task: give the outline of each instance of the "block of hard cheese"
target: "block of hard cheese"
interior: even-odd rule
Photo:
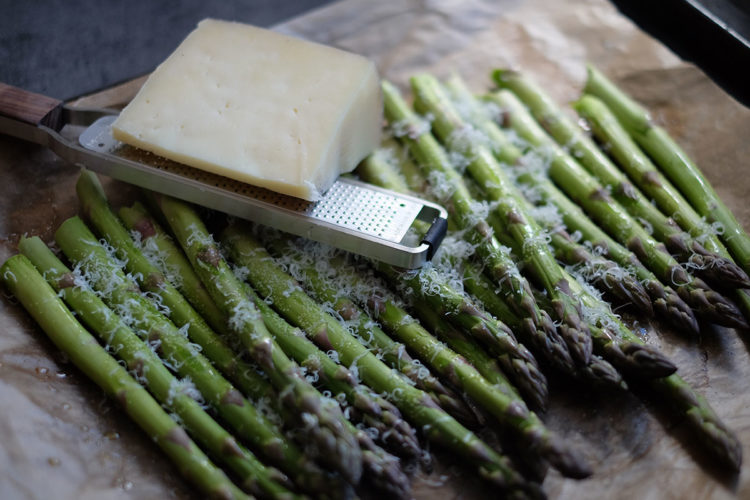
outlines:
[[[308,200],[316,200],[343,173],[353,170],[359,161],[378,146],[382,117],[382,105],[379,80],[374,64],[362,56],[243,24],[208,19],[203,21],[151,75],[137,95],[113,124],[113,134],[116,139],[185,164],[244,182]]]

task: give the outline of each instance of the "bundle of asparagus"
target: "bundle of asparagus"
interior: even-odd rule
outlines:
[[[415,273],[357,259],[325,247],[219,217],[209,225],[221,236],[219,245],[194,207],[168,197],[145,193],[153,215],[140,203],[114,214],[95,175],[84,171],[76,185],[84,215],[101,240],[77,217],[64,221],[55,238],[70,264],[68,268],[39,238],[25,238],[0,271],[2,280],[47,333],[88,376],[110,393],[206,496],[226,498],[294,498],[299,496],[346,497],[364,484],[400,498],[409,498],[409,479],[402,464],[424,456],[421,440],[432,441],[475,468],[483,478],[509,496],[543,497],[542,485],[548,465],[575,479],[592,473],[583,457],[548,428],[536,412],[546,409],[551,374],[579,387],[595,386],[607,391],[644,388],[684,418],[712,456],[736,471],[741,463],[741,445],[700,395],[675,373],[677,366],[633,332],[603,298],[628,306],[634,315],[663,317],[686,333],[696,334],[704,321],[745,328],[750,307],[747,237],[685,155],[639,107],[592,68],[585,94],[574,106],[606,148],[600,148],[531,81],[517,72],[497,70],[492,75],[500,90],[477,99],[456,75],[443,85],[428,74],[413,77],[414,110],[391,84],[384,82],[385,110],[393,136],[358,167],[360,178],[391,189],[431,197],[448,205],[450,233],[434,261]],[[497,431],[497,439],[485,439],[487,430]],[[411,231],[426,231],[418,220]]]
[[[594,248],[613,259],[606,267],[618,267],[617,274],[642,280],[658,311],[669,312],[676,324],[698,331],[695,316],[734,327],[746,327],[746,320],[733,303],[693,274],[711,275],[711,283],[722,282],[724,288],[746,287],[747,277],[714,240],[712,233],[696,238],[689,234],[702,234],[691,229],[683,232],[674,220],[663,215],[641,197],[603,153],[596,149],[599,163],[607,163],[609,170],[601,176],[614,187],[612,194],[584,171],[573,157],[568,155],[536,125],[511,93],[501,91],[485,97],[493,106],[484,105],[470,94],[455,76],[444,90],[432,77],[421,75],[412,79],[415,95],[415,106],[431,111],[432,128],[444,139],[444,146],[454,152],[452,166],[466,169],[484,195],[490,211],[485,218],[495,230],[495,236],[514,250],[520,261],[526,263],[530,249],[527,240],[514,238],[508,226],[539,214],[540,225],[548,229],[549,243],[557,248],[559,253],[573,242],[553,238],[552,234],[569,231],[583,237],[586,247],[577,251],[576,261]],[[558,270],[564,276],[594,339],[595,349],[628,377],[640,382],[645,378],[660,391],[661,398],[684,414],[696,428],[701,438],[720,460],[737,469],[742,458],[739,443],[703,400],[674,375],[675,366],[635,336],[586,282],[586,273],[573,278],[568,269]],[[468,264],[467,287],[506,320],[507,312],[493,306],[499,291],[484,277]],[[430,131],[426,126],[406,137],[402,122],[395,122],[394,133],[410,149]],[[376,182],[394,178],[393,174],[372,173],[378,163],[374,157],[359,169],[364,177]],[[502,195],[518,199],[505,176],[509,176],[526,199],[509,213],[506,201],[496,203]],[[685,256],[688,264],[681,266],[666,251],[664,244],[695,253]],[[509,86],[520,78],[516,73],[499,71],[493,75],[501,86]],[[584,207],[610,234],[597,227],[553,182]],[[554,297],[548,291],[536,300],[555,312]],[[574,142],[570,132],[557,138],[561,146],[570,147]],[[398,99],[392,86],[384,85],[387,102]],[[428,185],[439,180],[429,176],[433,165],[422,165]],[[630,293],[639,309],[643,309],[643,293]],[[550,129],[551,114],[548,110],[539,118]],[[609,290],[606,280],[597,277],[591,283]],[[618,239],[638,254],[634,255],[611,239]],[[408,113],[401,107],[398,119],[404,120]],[[537,283],[544,288],[545,280],[537,276]],[[513,128],[510,133],[502,131],[503,126]],[[592,71],[592,75],[601,80],[603,76]],[[661,284],[651,272],[661,275]],[[743,297],[744,291],[735,291],[737,297]]]

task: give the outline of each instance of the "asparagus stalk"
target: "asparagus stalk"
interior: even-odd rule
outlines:
[[[642,282],[650,297],[657,317],[665,317],[684,332],[697,334],[699,330],[698,324],[692,310],[672,288],[661,283],[655,275],[642,264],[634,254],[609,236],[587,217],[580,207],[571,201],[555,186],[547,178],[527,171],[517,177],[518,182],[524,184],[533,191],[534,196],[539,198],[539,202],[555,208],[558,212],[567,228],[578,233],[587,244],[606,255],[625,268],[630,268],[638,279]]]
[[[581,300],[585,319],[589,325],[594,343],[595,350],[619,370],[625,370],[631,373],[637,373],[642,377],[664,377],[674,372],[677,368],[658,351],[646,345],[642,345],[632,342],[634,335],[611,311],[609,305],[600,298],[598,294],[592,289],[592,293],[582,294],[576,291],[574,295]],[[597,366],[582,374],[593,376],[601,375],[607,378],[611,376],[613,370],[605,365],[601,360],[597,360]],[[552,309],[553,305],[548,297],[537,294],[535,300],[548,309]],[[509,242],[517,252],[515,242]],[[566,278],[570,277],[568,272],[564,270]],[[492,284],[486,283],[484,287],[488,287]],[[485,299],[492,305],[490,298]],[[472,282],[467,284],[472,287]],[[576,290],[582,289],[576,286]],[[609,381],[617,381],[613,378]]]
[[[392,139],[387,148],[382,146],[374,151],[359,164],[355,172],[362,180],[384,188],[407,194],[412,193],[420,194],[427,189],[427,182],[420,172],[416,172],[417,182],[411,184],[407,183],[406,176],[400,175],[403,164],[400,160],[392,164],[392,158],[400,156],[403,151],[398,144]],[[406,159],[413,167],[417,168],[408,157]]]
[[[698,213],[712,223],[717,221],[722,227],[722,239],[738,263],[746,272],[750,272],[750,238],[698,168],[684,151],[674,141],[664,129],[654,124],[647,112],[593,67],[589,66],[585,91],[602,99],[613,112],[628,132],[682,192]]]
[[[576,110],[586,119],[597,137],[608,145],[609,150],[630,176],[659,206],[665,213],[669,214],[695,237],[684,266],[720,287],[747,286],[747,274],[731,260],[730,254],[716,235],[716,230],[710,227],[682,195],[660,172],[646,155],[642,152],[603,102],[596,97],[586,94],[575,105]],[[743,309],[746,318],[750,317],[750,293],[746,290],[734,290],[733,294],[738,305]],[[677,251],[672,244],[673,251]]]
[[[608,190],[594,179],[568,155],[555,147],[549,166],[549,175],[572,199],[578,203],[616,239],[633,251],[640,260],[646,264],[667,284],[674,284],[682,299],[690,305],[698,316],[724,326],[743,327],[747,324],[736,306],[710,288],[701,280],[688,274],[667,251],[663,244],[659,243],[619,205],[611,197]],[[514,95],[508,92],[493,94],[505,111],[511,126],[523,138],[533,144],[542,142],[545,134]]]
[[[525,347],[518,344],[510,331],[505,326],[491,318],[476,316],[471,312],[475,310],[473,304],[460,315],[451,316],[457,322],[463,322],[459,327],[466,327],[468,333],[482,337],[484,342],[491,343],[507,374],[533,406],[540,408],[545,405],[547,394],[546,380],[538,369],[535,359]],[[467,189],[459,175],[451,168],[445,152],[429,132],[403,135],[402,139],[422,165],[438,166],[456,188],[451,198],[454,209],[459,206],[463,218],[470,218],[472,201]],[[534,301],[530,286],[520,274],[508,253],[504,251],[502,259],[507,259],[506,273],[496,273],[490,265],[488,270],[519,315],[530,318],[537,325],[541,319],[541,314]],[[416,275],[402,274],[391,268],[380,266],[381,270],[389,275],[389,279],[397,284],[402,278],[406,278],[405,286],[424,300],[433,301],[440,310],[446,309],[440,296],[430,290],[437,290],[454,298],[450,309],[460,311],[464,299],[459,292],[448,286],[427,266]],[[421,122],[400,96],[396,88],[385,81],[382,85],[385,98],[385,110],[388,120],[398,128],[418,129]],[[491,239],[482,241],[494,248],[501,248],[497,240],[485,231]],[[477,224],[489,230],[487,223],[480,220]]]
[[[520,318],[509,306],[502,313],[490,312],[503,321],[512,320],[509,325],[520,340],[548,362],[565,372],[575,372],[575,365],[565,344],[548,314],[544,310],[540,311],[538,325],[528,318]],[[357,172],[363,179],[389,189],[406,193],[409,188],[406,184],[397,174],[397,168],[383,159],[381,155],[376,154],[371,156],[359,166]],[[422,185],[420,181],[421,174],[413,173],[406,178],[412,178],[414,189],[420,189]],[[397,167],[408,170],[414,166],[407,166],[406,162],[400,162]],[[470,265],[466,262],[461,262],[462,266]]]
[[[437,313],[425,303],[416,303],[411,305],[413,312],[425,329],[447,344],[451,349],[464,358],[497,390],[501,390],[507,394],[518,395],[516,388],[511,384],[502,372],[494,358],[488,355],[485,349],[456,328],[442,316]],[[503,441],[511,447],[510,452],[514,453],[514,458],[525,475],[536,481],[543,481],[549,468],[549,462],[539,456],[526,453],[524,445],[510,435]],[[492,417],[487,414],[486,423],[492,422]]]
[[[588,282],[610,295],[622,304],[629,304],[649,316],[653,316],[653,308],[650,297],[644,287],[632,272],[600,254],[594,255],[590,249],[575,241],[564,229],[564,225],[555,207],[548,205],[537,205],[528,207],[529,214],[544,231],[547,243],[559,262],[571,267]],[[499,214],[492,212],[485,218],[494,231],[499,242],[510,247],[514,246],[513,239],[505,232]],[[484,199],[480,186],[470,179],[466,180],[468,186],[477,199]],[[523,184],[519,182],[519,187],[529,203],[535,198],[529,195]]]
[[[179,390],[184,387],[167,369],[155,353],[110,309],[99,298],[86,284],[79,281],[74,273],[61,262],[38,237],[22,238],[18,248],[30,261],[81,320],[121,359],[125,362],[128,369],[144,381],[150,391],[159,402],[177,415],[189,433],[213,456],[230,468],[238,476],[244,489],[253,494],[274,498],[295,498],[288,488],[289,482],[282,473],[263,464],[248,450],[236,442],[234,438],[204,411],[199,404],[186,393]]]
[[[379,440],[399,454],[409,457],[418,456],[420,449],[412,428],[400,416],[398,410],[389,403],[363,386],[349,387],[352,375],[340,365],[326,363],[326,369],[322,375],[327,387],[335,394],[345,393],[356,414],[351,416],[375,431]],[[158,255],[162,272],[188,297],[195,308],[218,320],[217,328],[225,327],[227,322],[203,287],[199,285],[200,281],[182,252],[142,206],[137,202],[133,207],[120,209],[122,221],[132,230],[137,227],[143,245]],[[374,443],[367,433],[346,422],[348,430],[356,437],[362,451],[363,465],[363,477],[376,488],[400,498],[407,498],[409,493],[409,481],[402,471],[398,460]],[[279,335],[275,329],[292,328],[250,290],[256,306],[263,315],[267,327],[277,340]],[[264,379],[254,386],[253,397],[263,398],[274,393],[272,386]],[[319,359],[331,361],[325,356],[313,356],[299,360],[301,365],[317,370],[321,368]],[[279,406],[275,398],[270,404],[286,421],[293,421],[287,410]],[[279,342],[285,351],[290,352],[286,346]],[[278,321],[268,320],[272,314]],[[299,331],[290,332],[299,338]]]
[[[346,331],[341,324],[321,309],[319,305],[303,292],[293,279],[277,266],[263,247],[248,236],[246,231],[236,226],[231,226],[225,230],[222,238],[235,262],[249,269],[248,279],[258,293],[271,299],[275,308],[291,322],[316,338],[326,340],[338,352],[340,360],[346,365],[357,368],[358,375],[375,390],[385,394],[414,424],[419,426],[428,439],[443,444],[478,467],[482,476],[503,488],[531,493],[538,492],[535,486],[528,484],[512,467],[507,459],[494,452],[473,434],[435,405],[426,394],[392,374],[391,369],[379,360]]]
[[[523,247],[520,257],[535,279],[547,290],[555,304],[555,317],[562,324],[557,328],[567,344],[571,355],[583,365],[587,364],[591,354],[591,339],[585,324],[580,321],[579,305],[567,292],[567,286],[561,275],[559,266],[546,245],[540,227],[528,216],[526,203],[517,191],[512,182],[500,168],[490,150],[472,137],[473,128],[463,120],[436,79],[429,75],[421,75],[410,78],[415,95],[415,108],[422,113],[433,113],[432,128],[448,149],[466,157],[467,170],[483,189],[508,234]],[[444,166],[442,170],[449,170],[451,166]]]
[[[419,455],[420,449],[413,431],[401,417],[397,409],[389,403],[363,386],[353,384],[353,376],[343,367],[335,363],[303,337],[302,333],[290,326],[250,289],[246,291],[260,312],[268,329],[285,352],[293,354],[299,365],[321,371],[325,385],[336,395],[344,393],[350,403],[360,414],[360,418],[367,425],[377,430],[379,438],[390,448],[405,456],[413,457]],[[199,286],[200,281],[182,252],[140,203],[132,207],[120,209],[121,218],[127,227],[141,229],[140,238],[144,246],[153,245],[152,250],[157,252],[165,267],[163,271],[169,280],[177,283],[182,293],[184,287]],[[185,290],[196,300],[195,307],[215,312],[217,317],[222,315],[203,287],[192,290]],[[274,391],[269,384],[267,392]]]
[[[425,302],[418,302],[413,305],[412,310],[425,329],[447,344],[450,349],[467,360],[481,375],[487,381],[510,397],[520,397],[518,390],[508,379],[499,366],[496,358],[492,356],[479,344],[467,336],[446,319],[446,317],[437,312]],[[381,308],[380,304],[381,300],[372,300],[369,306],[370,309]]]
[[[572,202],[550,182],[546,175],[539,175],[527,169],[515,170],[516,182],[525,187],[524,194],[530,202],[543,202],[552,206],[559,212],[566,227],[582,234],[585,241],[600,251],[604,250],[605,254],[626,269],[632,269],[637,278],[643,283],[659,316],[665,317],[684,330],[697,333],[698,325],[693,312],[671,287],[663,285],[654,274],[639,261],[633,253],[618,243],[603,231],[586,216],[577,204]],[[474,106],[466,106],[466,91],[452,85],[451,89],[462,91],[457,94],[463,106],[470,115],[473,123],[486,135],[497,158],[504,164],[512,164],[516,157],[516,148],[484,110],[478,109]],[[555,220],[548,228],[553,230],[557,223]]]
[[[216,330],[229,335],[227,317],[217,308],[193,273],[184,272],[189,266],[179,251],[165,257],[158,245],[167,236],[155,236],[156,231],[163,233],[154,222],[139,219],[133,227],[140,236],[141,249],[139,248],[110,208],[103,190],[95,174],[84,170],[77,182],[76,189],[85,213],[97,231],[115,249],[117,257],[124,261],[128,272],[135,277],[142,289],[148,291],[165,306],[170,318],[178,327],[185,328],[191,341],[199,345],[202,353],[235,385],[244,393],[258,399],[271,394],[264,394],[268,384],[256,373],[255,368],[238,357],[222,338],[208,326],[204,318],[209,319]],[[181,270],[180,292],[166,277],[165,273],[148,258],[147,253],[154,260],[163,260],[162,265],[167,268]],[[314,473],[309,479],[313,482],[319,482]]]
[[[439,406],[467,427],[478,427],[476,416],[464,401],[453,391],[448,389],[430,373],[429,369],[421,363],[417,364],[410,356],[404,344],[395,341],[390,337],[351,299],[341,294],[340,290],[331,284],[329,276],[323,276],[319,270],[320,262],[310,260],[310,255],[300,251],[295,242],[277,237],[265,238],[267,247],[285,269],[295,269],[294,277],[312,297],[324,306],[336,312],[358,336],[360,342],[393,368],[407,375],[414,385],[431,396]],[[321,258],[336,260],[336,256],[326,255]],[[311,248],[321,249],[320,245]]]
[[[125,227],[129,230],[141,252],[156,269],[162,272],[167,279],[200,315],[211,328],[225,339],[231,338],[231,333],[225,316],[211,298],[207,291],[202,285],[199,278],[192,269],[189,261],[163,228],[149,213],[145,206],[139,202],[135,202],[131,207],[121,207],[117,214]]]
[[[564,445],[561,440],[548,431],[536,415],[530,411],[515,389],[505,378],[495,377],[492,384],[473,366],[464,358],[443,344],[426,330],[381,286],[375,287],[364,282],[362,274],[347,266],[341,258],[333,260],[332,264],[339,276],[331,278],[334,283],[344,285],[340,288],[362,290],[361,302],[367,305],[374,319],[380,322],[398,339],[456,387],[460,387],[468,396],[515,434],[524,448],[548,460],[557,468],[565,470],[586,468],[581,459]]]
[[[686,267],[707,280],[725,287],[749,287],[750,282],[746,273],[729,258],[728,254],[711,230],[680,193],[657,169],[649,159],[637,146],[604,103],[592,95],[584,94],[574,105],[575,109],[590,125],[595,136],[606,145],[608,151],[626,173],[663,212],[670,215],[681,226],[703,240],[703,244],[683,233],[659,236],[671,251],[687,259]],[[614,165],[608,164],[618,173]],[[712,246],[711,252],[706,248]],[[722,249],[724,255],[719,254]],[[650,206],[654,206],[644,200]]]
[[[592,141],[581,129],[572,123],[543,91],[527,78],[515,71],[496,70],[492,76],[499,86],[510,89],[528,106],[530,111],[539,122],[561,146],[568,148],[581,165],[604,184],[612,187],[613,195],[636,217],[642,217],[652,226],[657,237],[669,246],[671,251],[695,261],[693,268],[706,270],[702,277],[715,281],[722,275],[732,283],[741,283],[748,278],[736,265],[726,260],[719,250],[720,243],[711,233],[708,227],[697,217],[698,226],[694,226],[696,219],[687,214],[683,216],[675,208],[674,204],[677,198],[668,198],[675,195],[682,198],[676,190],[668,194],[656,183],[641,175],[627,172],[631,179],[642,189],[643,193],[631,185],[627,178]],[[663,213],[673,217],[677,224],[663,216],[645,197],[644,193],[656,201]],[[639,169],[644,165],[632,157],[628,157],[628,166]],[[613,144],[614,149],[610,151],[621,162],[622,147]],[[680,231],[680,226],[689,231],[695,239]],[[625,135],[624,139],[632,144],[631,140]],[[626,144],[618,138],[618,144]]]
[[[318,373],[323,379],[323,384],[335,394],[344,394],[353,408],[363,414],[363,423],[376,431],[378,438],[391,448],[396,450],[402,455],[413,458],[419,455],[421,450],[413,428],[403,419],[397,408],[364,386],[357,384],[352,373],[341,365],[335,363],[308,340],[303,332],[292,327],[255,293],[250,286],[245,283],[244,290],[263,316],[264,322],[271,333],[285,352],[291,353],[301,365]],[[363,477],[369,480],[378,489],[404,499],[409,498],[410,486],[408,477],[403,473],[398,459],[378,446],[364,430],[356,428],[349,421],[345,421],[346,428],[356,437],[362,451]]]
[[[322,374],[324,378],[323,383],[335,394],[344,394],[355,409],[364,413],[364,423],[375,429],[389,447],[397,450],[403,455],[413,458],[418,456],[421,450],[414,429],[403,419],[398,409],[365,386],[357,383],[355,377],[349,370],[335,362],[313,344],[302,331],[293,327],[282,318],[248,286],[245,291],[262,314],[266,325],[284,351],[293,355],[302,366],[311,367]]]
[[[75,262],[77,268],[84,272],[92,287],[100,294],[107,305],[118,313],[130,327],[157,349],[163,359],[183,377],[190,378],[202,396],[232,428],[237,435],[254,449],[273,462],[295,479],[300,478],[304,487],[322,487],[323,478],[317,472],[317,468],[269,421],[258,412],[253,404],[246,400],[234,386],[215,371],[210,363],[176,326],[158,312],[148,300],[136,291],[138,287],[120,270],[120,263],[112,258],[78,216],[65,221],[55,234],[56,242],[71,262]]]
[[[513,313],[509,311],[507,306],[494,292],[494,286],[475,266],[467,266],[464,271],[465,283],[468,291],[491,313],[495,315],[503,315],[509,319],[509,324],[516,329],[524,327],[519,318],[513,318]],[[589,380],[598,385],[626,388],[626,384],[618,371],[608,362],[599,355],[593,355],[589,364],[578,368],[573,372],[562,371],[578,378]],[[556,366],[552,361],[551,366]]]
[[[362,456],[364,473],[363,477],[380,490],[400,500],[407,500],[411,498],[411,491],[409,478],[403,472],[400,465],[399,459],[388,453],[376,444],[370,436],[363,430],[346,421],[347,428],[356,438],[362,451]]]
[[[248,498],[203,453],[185,432],[127,372],[117,361],[108,354],[78,322],[27,258],[20,254],[8,259],[0,269],[3,282],[56,345],[63,351],[80,370],[120,404],[131,419],[149,435],[173,462],[183,476],[197,486],[204,495],[214,498]]]
[[[318,258],[308,259],[301,257],[293,258],[293,266],[288,258],[280,260],[287,268],[296,267],[304,276],[306,282],[313,283],[311,287],[323,292],[327,302],[337,300],[338,290],[345,290],[363,305],[366,304],[374,319],[381,322],[400,341],[434,370],[450,381],[452,386],[459,388],[502,423],[509,425],[528,440],[523,444],[556,464],[578,459],[564,450],[558,440],[539,428],[536,423],[520,423],[522,428],[515,427],[515,423],[506,422],[508,404],[501,404],[486,393],[490,388],[485,379],[459,355],[447,348],[420,326],[397,302],[393,296],[376,290],[386,290],[382,283],[365,283],[361,274],[349,267],[341,255],[330,256],[330,271],[323,276],[315,269]],[[512,394],[511,403],[519,402],[525,410],[526,405],[506,380],[500,392]],[[275,254],[293,254],[299,246],[291,243],[284,246],[275,246]],[[527,425],[534,429],[534,437],[543,440],[530,442],[524,429]],[[346,299],[352,307],[356,307],[350,299]],[[535,414],[529,413],[532,420],[536,418]],[[320,253],[312,251],[313,256]]]
[[[718,417],[705,399],[677,374],[674,373],[668,376],[655,378],[648,378],[644,381],[658,396],[660,402],[669,406],[671,410],[685,419],[692,430],[691,438],[695,437],[711,452],[714,457],[733,470],[739,471],[742,460],[742,445],[734,434]],[[572,278],[571,283],[575,293],[579,294],[585,304],[593,309],[597,307],[596,302],[576,280]],[[623,338],[635,345],[644,345],[642,340],[635,335],[628,331],[620,331]],[[593,310],[596,315],[607,311]],[[638,373],[631,373],[632,376],[641,378]]]
[[[653,306],[650,298],[646,290],[637,277],[616,263],[600,255],[595,255],[583,245],[576,243],[568,233],[563,228],[551,228],[549,233],[551,240],[550,244],[554,250],[557,258],[573,268],[575,272],[580,274],[589,282],[593,284],[603,291],[610,294],[621,303],[633,305],[639,312],[648,316],[653,316]]]
[[[576,284],[575,289],[586,309],[587,319],[590,324],[595,351],[624,374],[639,379],[657,379],[667,377],[676,371],[677,367],[657,349],[641,342],[611,310],[608,305],[597,298],[595,294],[581,293],[582,288]],[[551,307],[544,296],[538,295],[536,300],[545,307]]]
[[[247,296],[241,284],[220,254],[217,246],[195,211],[186,203],[161,195],[153,194],[156,204],[191,262],[193,268],[217,305],[229,316],[230,327],[282,396],[282,402],[290,411],[298,415],[300,425],[308,432],[312,446],[310,451],[341,473],[343,477],[354,484],[358,483],[362,470],[362,457],[358,444],[346,427],[339,407],[320,397],[319,393],[302,377],[296,364],[291,361],[270,335],[257,308]]]
[[[591,283],[602,291],[610,294],[622,304],[631,304],[649,316],[653,316],[653,307],[649,296],[640,281],[631,273],[614,262],[600,255],[595,255],[585,246],[574,241],[570,235],[564,230],[559,215],[554,207],[546,206],[536,206],[528,209],[530,216],[536,220],[540,227],[544,229],[547,243],[558,261],[569,266]],[[503,231],[503,225],[497,213],[489,213],[486,220],[495,231],[501,244],[514,247],[515,243],[511,237]],[[470,187],[480,190],[476,183],[471,183]],[[553,212],[551,216],[550,207]]]
[[[510,256],[492,235],[489,227],[474,210],[476,206],[461,178],[450,166],[450,161],[446,153],[422,121],[410,108],[393,85],[384,81],[382,85],[386,117],[394,130],[400,135],[399,139],[404,143],[423,170],[432,172],[432,176],[439,180],[444,192],[435,192],[448,201],[448,208],[458,224],[463,227],[468,228],[465,237],[476,249],[477,254],[484,262],[488,272],[502,289],[502,293],[506,295],[519,315],[530,318],[536,323],[539,319],[539,310],[534,301],[530,286],[520,273]]]
[[[413,294],[413,301],[426,303],[440,314],[445,316],[456,326],[487,347],[498,360],[504,372],[521,392],[528,403],[533,407],[542,409],[546,406],[547,388],[546,379],[539,369],[535,359],[525,346],[517,342],[511,330],[504,324],[481,309],[466,296],[449,286],[444,285],[438,280],[433,280],[437,290],[424,292],[419,288],[424,275],[430,273],[430,269],[408,272],[400,272],[390,267],[378,264],[377,268],[393,286],[406,295]]]
[[[411,160],[406,150],[393,138],[389,137],[382,142],[380,146],[363,160],[357,168],[357,174],[365,181],[381,186],[393,186],[393,189],[403,193],[421,193],[427,189],[427,180],[421,173],[418,166]],[[384,164],[391,168],[383,168]]]
[[[636,345],[626,340],[632,334],[624,324],[609,310],[609,305],[602,301],[597,294],[588,294],[582,302],[585,307],[584,312],[591,331],[595,349],[600,355],[607,359],[620,370],[624,370],[647,377],[664,377],[674,372],[677,368],[660,353],[648,346]],[[582,374],[593,378],[604,377],[602,381],[618,382],[612,368],[608,367],[606,361],[598,359],[593,367],[584,368]],[[550,300],[540,294],[535,294],[538,302],[548,309],[553,309]],[[487,296],[483,296],[492,309],[503,310],[495,304],[497,300]],[[467,288],[473,288],[475,293],[480,291],[468,278],[466,282]],[[516,242],[503,239],[516,251],[520,251]],[[491,288],[491,283],[484,283],[484,288]],[[592,315],[592,311],[601,311]],[[609,328],[600,328],[605,324]],[[514,323],[511,316],[509,322]],[[579,293],[574,294],[580,297]]]
[[[363,423],[376,431],[378,439],[382,440],[386,445],[407,457],[414,458],[418,456],[421,450],[413,428],[403,419],[397,408],[362,385],[356,383],[355,378],[351,372],[333,361],[310,342],[302,331],[294,328],[282,318],[245,283],[244,289],[261,313],[268,328],[285,352],[298,354],[301,365],[315,370],[322,375],[325,385],[336,394],[345,394],[352,407],[364,413]],[[354,427],[350,422],[346,421],[346,427],[356,438],[362,451],[364,477],[370,480],[374,486],[399,498],[409,498],[410,486],[408,477],[402,472],[398,459],[379,447],[365,431]]]

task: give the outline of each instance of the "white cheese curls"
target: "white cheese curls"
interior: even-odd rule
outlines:
[[[121,113],[113,125],[113,135],[118,140],[190,166],[285,194],[313,201],[319,199],[341,173],[352,171],[361,160],[379,145],[382,120],[382,99],[377,71],[373,62],[361,56],[244,24],[207,19],[203,21],[151,75],[134,99]]]

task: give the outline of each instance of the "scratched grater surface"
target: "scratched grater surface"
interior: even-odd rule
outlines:
[[[85,131],[79,138],[81,145],[90,150],[137,162],[145,166],[167,172],[204,185],[221,189],[238,196],[261,201],[300,215],[396,243],[400,242],[423,207],[421,203],[395,196],[378,190],[338,181],[327,191],[321,200],[312,202],[281,194],[178,163],[154,154],[123,143],[113,138],[111,132],[112,117],[102,120]]]

